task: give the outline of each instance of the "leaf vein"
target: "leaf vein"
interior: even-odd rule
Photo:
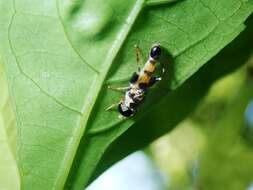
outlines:
[[[173,55],[174,59],[175,59],[183,54],[191,48],[192,48],[197,45],[201,43],[207,38],[219,27],[221,22],[225,22],[230,18],[228,18],[224,20],[218,20],[218,24],[217,25],[213,27],[213,29],[200,39],[191,44],[187,46],[183,49],[177,53]],[[105,84],[109,84],[116,83],[126,82],[130,79],[131,75],[128,76],[123,78],[117,79],[108,80]],[[231,16],[235,15],[241,8],[242,7],[242,3],[238,8]],[[167,21],[166,19],[154,14],[151,15],[156,16],[156,17],[162,19],[163,21]],[[166,22],[169,23],[170,25],[170,22]],[[144,40],[147,41],[148,43],[148,40]],[[185,32],[184,32],[184,33],[188,34]],[[149,42],[152,43],[152,41]]]
[[[55,0],[56,4],[56,10],[58,17],[63,29],[64,34],[71,47],[74,51],[84,64],[85,64],[92,70],[97,74],[101,73],[97,70],[97,69],[87,62],[79,52],[72,42],[69,36],[65,25],[64,24],[64,23],[60,14],[59,5],[59,4],[58,0]]]
[[[11,18],[10,23],[8,27],[8,40],[10,48],[11,51],[14,57],[18,68],[21,74],[31,81],[41,92],[50,98],[59,105],[76,113],[80,115],[82,115],[83,114],[79,111],[75,109],[70,107],[71,106],[66,105],[59,100],[58,99],[47,92],[42,88],[40,87],[38,83],[27,74],[24,72],[21,66],[17,57],[11,41],[11,29],[14,19],[14,18],[17,13],[15,7],[14,8],[14,12]],[[15,0],[13,0],[14,3]]]

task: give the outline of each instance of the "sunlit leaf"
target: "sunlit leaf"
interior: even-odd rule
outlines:
[[[138,121],[141,117],[145,118],[145,107],[159,103],[163,96],[170,90],[178,87],[239,34],[244,28],[243,23],[253,10],[253,1],[221,0],[215,2],[211,0],[187,0],[172,4],[164,4],[160,6],[150,6],[146,8],[145,0],[110,0],[106,1],[98,0],[76,1],[66,0],[44,1],[24,0],[0,1],[0,50],[5,63],[18,129],[18,157],[23,189],[53,189],[62,189],[71,168],[75,168],[76,162],[79,169],[73,177],[71,173],[67,187],[71,188],[82,189],[91,177],[98,162],[110,144],[133,124]],[[135,118],[123,121],[118,118],[118,112],[106,112],[105,108],[120,98],[119,94],[107,90],[107,84],[121,85],[120,81],[126,81],[136,69],[133,46],[138,43],[145,55],[145,59],[151,45],[158,42],[164,47],[164,54],[170,52],[174,61],[170,63],[168,75],[160,86],[163,90],[159,92],[154,88],[155,97],[152,101],[147,96],[147,101]],[[77,147],[81,147],[78,152],[76,156]],[[76,157],[74,166],[71,164]]]
[[[0,90],[1,88],[0,95],[0,189],[19,189],[20,185],[20,180],[17,163],[16,157],[16,150],[17,146],[16,141],[17,137],[17,133],[15,120],[11,105],[10,96],[9,96],[7,83],[4,72],[2,62],[0,62]]]

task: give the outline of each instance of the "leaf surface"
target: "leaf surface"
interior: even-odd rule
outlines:
[[[107,150],[103,155],[101,160],[96,167],[92,180],[110,166],[114,163],[130,153],[143,148],[156,139],[171,130],[187,117],[192,115],[193,112],[198,105],[209,91],[210,86],[218,79],[234,71],[247,62],[251,55],[253,47],[253,23],[252,16],[246,30],[216,56],[212,59],[181,86],[173,92],[169,92],[161,101],[154,106],[149,108],[145,116],[141,118],[129,129],[110,145]],[[100,138],[97,138],[96,146],[99,147],[103,146],[103,141],[98,142]],[[207,117],[205,112],[201,111],[202,117]],[[96,137],[95,135],[92,139],[95,141]],[[233,90],[237,92],[238,88]],[[74,172],[78,175],[77,170]],[[237,56],[239,52],[241,56]],[[108,135],[105,132],[104,136]],[[92,148],[92,143],[89,144]],[[85,154],[81,156],[85,157]]]
[[[171,94],[167,94],[170,89],[175,89],[178,87],[212,57],[216,54],[233,39],[244,29],[243,23],[248,16],[252,11],[252,2],[242,4],[237,1],[220,1],[214,5],[211,1],[184,1],[171,6],[145,10],[137,21],[130,35],[114,63],[122,62],[119,68],[112,69],[112,76],[108,78],[99,102],[99,107],[94,112],[89,122],[90,131],[88,135],[84,137],[75,163],[72,170],[72,176],[69,178],[68,187],[75,189],[87,183],[91,175],[85,168],[95,168],[100,160],[105,161],[102,156],[106,153],[108,160],[117,160],[113,157],[124,154],[123,148],[130,146],[132,151],[135,143],[137,148],[146,143],[155,137],[162,134],[171,128],[181,120],[190,110],[194,108],[194,103],[200,99],[206,91],[208,86],[204,87],[200,80],[197,83],[192,93],[190,89],[191,84],[186,85],[184,89]],[[147,98],[146,102],[142,109],[135,118],[122,122],[117,120],[117,112],[105,113],[103,108],[111,104],[109,102],[117,102],[119,98],[119,94],[105,90],[106,85],[122,86],[122,81],[126,81],[136,69],[133,46],[137,43],[147,55],[151,44],[158,42],[166,47],[172,55],[174,61],[169,67],[168,80],[156,88],[160,91],[149,96],[153,100]],[[114,140],[120,136],[128,129],[127,127],[134,123],[139,130],[132,129],[130,133],[126,133],[120,142],[114,152],[110,155],[110,149]],[[194,91],[198,92],[199,87],[204,89],[197,95]],[[146,129],[156,126],[158,130]],[[228,12],[222,12],[224,7],[227,7]],[[142,130],[143,134],[141,140],[138,140]],[[166,125],[169,121],[172,125]],[[155,106],[158,101],[159,106]],[[189,107],[185,108],[186,103]],[[208,71],[204,74],[208,75]]]
[[[64,185],[70,169],[78,166],[79,170],[74,174],[70,175],[66,188],[82,189],[88,181],[101,157],[111,143],[133,124],[145,115],[145,107],[160,101],[168,91],[179,86],[205,63],[238,35],[244,28],[243,23],[252,11],[252,1],[222,0],[218,1],[204,0],[187,0],[174,4],[144,8],[145,0],[110,0],[105,2],[100,0],[74,1],[68,0],[58,0],[52,1],[15,0],[0,2],[0,42],[0,50],[5,62],[19,133],[18,140],[18,156],[23,189],[61,189]],[[169,75],[159,87],[165,87],[160,91],[154,90],[154,99],[147,101],[136,117],[125,121],[119,120],[117,112],[105,112],[105,108],[115,101],[119,101],[119,94],[107,90],[107,84],[119,85],[128,78],[136,70],[133,46],[139,44],[146,56],[152,43],[160,43],[172,56],[174,61],[169,68]],[[75,157],[75,161],[72,167],[72,162]]]
[[[8,89],[7,82],[5,76],[2,62],[0,62],[0,90],[1,88],[0,95],[0,156],[0,189],[19,189],[20,185],[20,178],[18,170],[17,162],[16,157],[16,149],[17,143],[16,145],[17,133],[15,119],[13,111],[11,105],[10,98],[8,93]]]
[[[146,2],[146,6],[151,6],[165,4],[172,3],[177,1],[181,1],[179,0],[147,0]]]

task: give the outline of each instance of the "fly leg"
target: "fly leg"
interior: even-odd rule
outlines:
[[[165,69],[164,64],[160,62],[162,70],[162,76],[165,72]]]
[[[108,86],[108,89],[119,92],[123,93],[130,87],[116,87]],[[121,102],[121,101],[117,103],[115,103],[106,108],[106,111],[112,110],[114,108],[118,106]]]
[[[130,87],[126,86],[128,87],[116,87],[108,86],[108,89],[119,92],[124,92]]]
[[[157,82],[162,80],[162,77],[154,77],[156,76],[152,77],[151,78],[148,85],[150,88],[152,86]],[[163,64],[161,63],[162,70],[161,72],[162,76],[165,72],[165,69]]]
[[[114,108],[118,106],[120,102],[116,103],[115,103],[106,108],[106,111],[112,110]]]
[[[151,77],[151,78],[148,84],[149,87],[153,86],[155,83],[162,80],[162,77]]]
[[[108,89],[119,92],[123,93],[130,87],[116,87],[108,86]],[[118,105],[121,101],[117,103],[115,103],[106,108],[106,111],[112,110],[113,108],[118,106]]]
[[[142,58],[142,54],[140,49],[138,45],[133,46],[135,47],[136,59],[137,64],[138,68],[138,72],[140,72],[143,62]]]

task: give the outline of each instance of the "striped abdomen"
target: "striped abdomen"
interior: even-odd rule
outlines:
[[[148,60],[142,69],[139,74],[139,79],[138,77],[137,83],[143,83],[148,84],[151,78],[153,73],[155,72],[156,66],[157,61],[151,57],[150,56]]]

